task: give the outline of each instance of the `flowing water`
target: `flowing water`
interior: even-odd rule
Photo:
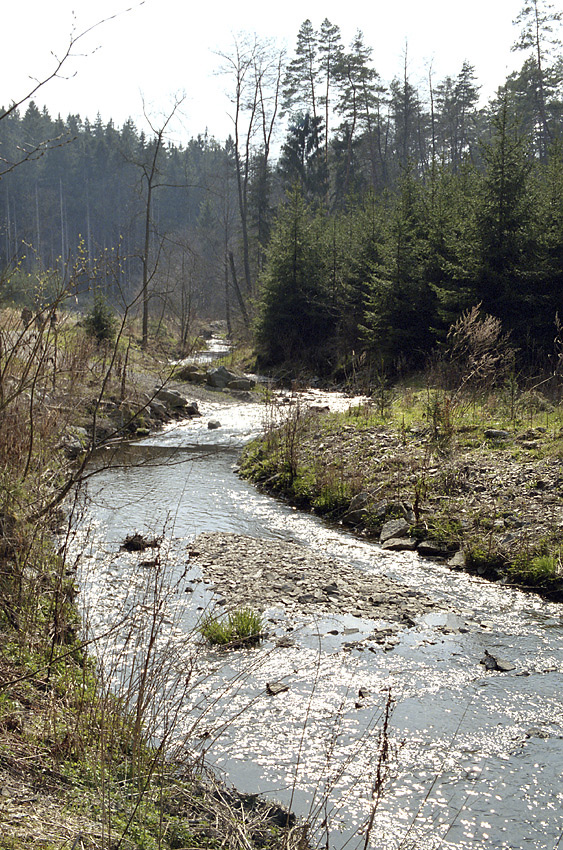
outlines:
[[[162,733],[173,728],[176,742],[191,756],[200,755],[238,789],[277,799],[313,821],[315,839],[332,848],[365,846],[376,848],[563,848],[563,680],[561,607],[513,589],[496,586],[409,553],[384,553],[379,547],[265,496],[237,477],[235,468],[241,445],[261,429],[263,413],[258,404],[202,405],[203,416],[126,448],[90,481],[88,510],[83,522],[82,563],[85,608],[93,628],[107,628],[126,613],[150,620],[154,607],[146,596],[155,568],[139,564],[151,554],[128,554],[119,548],[127,533],[163,534],[167,576],[166,611],[159,628],[159,640],[169,651],[161,668],[162,706],[156,721]],[[224,531],[296,541],[374,574],[383,573],[450,605],[453,612],[429,614],[382,645],[358,643],[374,630],[374,623],[348,616],[288,621],[281,608],[265,612],[269,636],[257,650],[224,652],[198,646],[196,625],[218,599],[187,555],[190,541],[202,531]],[[387,742],[390,746],[389,772],[379,801],[378,773],[381,769],[382,726],[389,692],[394,703]],[[480,662],[486,651],[515,665],[509,672],[487,671]],[[122,656],[131,666],[145,639],[138,636],[132,646],[122,637]],[[289,689],[273,697],[266,692],[265,683],[282,681]],[[119,639],[114,632],[105,644],[104,661]],[[209,418],[220,420],[221,429],[207,430]],[[293,639],[278,647],[275,641],[288,634]]]

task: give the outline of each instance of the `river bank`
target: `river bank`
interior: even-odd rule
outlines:
[[[295,399],[286,420],[244,450],[240,472],[259,486],[303,509],[312,510],[379,542],[385,550],[408,550],[447,562],[452,569],[464,569],[490,579],[541,593],[555,601],[563,601],[563,574],[561,564],[563,537],[563,431],[560,412],[543,413],[501,425],[491,416],[449,424],[448,430],[428,423],[428,415],[418,408],[407,424],[403,415],[399,422],[379,415],[372,402],[363,403],[340,415],[323,410],[305,410]]]
[[[0,516],[0,839],[2,850],[58,850],[63,845],[84,850],[114,848],[240,847],[276,848],[301,842],[301,828],[277,805],[227,789],[213,774],[166,746],[155,745],[147,692],[154,685],[146,667],[141,681],[133,677],[126,694],[116,695],[96,661],[95,642],[78,609],[77,565],[82,554],[70,553],[69,542],[79,520],[71,501],[62,512],[60,501],[90,475],[88,461],[95,453],[156,431],[165,426],[199,416],[197,399],[222,396],[220,392],[195,387],[188,395],[172,377],[172,367],[131,347],[112,351],[95,347],[74,322],[38,333],[33,329],[21,331],[10,311],[2,317],[12,349],[5,354],[11,371],[2,373],[2,416],[0,420],[0,453],[3,464]]]

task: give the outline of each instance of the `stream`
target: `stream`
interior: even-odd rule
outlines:
[[[92,633],[110,632],[97,648],[117,689],[132,686],[149,643],[150,623],[158,623],[153,721],[155,738],[164,735],[189,759],[201,758],[237,789],[277,800],[311,821],[313,841],[336,850],[368,846],[374,848],[507,848],[563,849],[563,664],[561,653],[563,622],[561,606],[513,589],[495,585],[409,553],[385,553],[376,545],[258,492],[235,474],[240,447],[262,429],[264,412],[258,403],[201,403],[202,418],[167,427],[163,432],[100,457],[100,472],[91,479],[75,546],[79,552],[84,616]],[[188,556],[190,540],[203,531],[233,532],[268,539],[293,540],[373,574],[384,574],[449,605],[452,613],[437,611],[393,633],[393,641],[373,648],[358,643],[374,629],[374,623],[351,615],[288,619],[281,606],[264,612],[268,635],[256,649],[225,652],[203,646],[196,627],[206,612],[216,610],[217,596]],[[157,569],[150,560],[155,550],[130,554],[120,548],[125,536],[135,531],[163,537]],[[507,672],[488,670],[480,663],[486,651],[515,667]],[[266,683],[281,682],[289,689],[276,695],[267,694]],[[388,732],[381,740],[387,700],[393,701]],[[389,746],[389,762],[381,762],[382,743]],[[209,431],[208,419],[218,419],[222,427]],[[389,769],[381,790],[377,774]]]

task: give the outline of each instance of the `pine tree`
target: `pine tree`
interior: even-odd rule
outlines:
[[[284,96],[283,109],[291,114],[310,114],[314,120],[318,117],[319,95],[318,89],[319,77],[318,37],[310,20],[308,19],[303,22],[298,33],[294,58],[290,62],[286,71],[283,92]]]
[[[391,367],[401,360],[411,366],[420,367],[435,342],[434,328],[437,306],[436,296],[424,275],[425,259],[428,237],[426,215],[422,201],[421,189],[411,169],[406,169],[402,176],[398,194],[387,216],[387,230],[383,252],[383,260],[370,282],[366,303],[366,316],[363,330],[366,343],[373,355]]]
[[[308,113],[295,117],[289,126],[285,142],[282,148],[278,164],[278,171],[281,177],[284,188],[288,191],[295,183],[299,185],[304,196],[308,201],[324,199],[327,188],[327,171],[322,148],[322,121],[320,117],[314,118]]]
[[[257,350],[262,368],[291,363],[327,372],[334,341],[335,319],[330,299],[323,247],[321,223],[312,209],[307,205],[299,188],[295,186],[282,207],[273,231],[262,281],[256,336]]]
[[[472,157],[477,144],[478,118],[476,108],[480,91],[475,80],[474,67],[465,61],[457,78],[447,77],[436,89],[435,93],[438,155],[441,161],[451,163],[454,172],[460,167],[465,157]]]
[[[486,169],[478,187],[477,208],[478,270],[475,288],[475,303],[481,302],[484,311],[502,320],[522,338],[525,334],[528,318],[527,304],[531,293],[536,250],[534,245],[532,224],[533,218],[532,198],[529,191],[529,179],[531,164],[526,141],[519,133],[515,122],[510,113],[508,102],[506,97],[498,114],[493,121],[494,137],[490,144],[481,146]]]
[[[540,157],[545,160],[549,145],[553,138],[553,131],[549,113],[549,97],[554,94],[561,79],[556,66],[549,66],[549,60],[554,51],[558,53],[561,47],[561,41],[555,34],[563,19],[563,12],[555,10],[553,4],[544,0],[526,0],[525,4],[513,24],[522,26],[519,38],[514,44],[512,49],[516,51],[529,51],[529,56],[520,75],[520,81],[524,82],[533,99],[537,124],[537,144]]]
[[[360,188],[359,173],[361,165],[354,161],[361,137],[368,138],[368,148],[372,149],[378,123],[380,99],[384,89],[380,83],[378,74],[371,64],[372,49],[365,45],[362,32],[358,30],[349,51],[341,55],[338,70],[339,96],[337,111],[343,121],[339,129],[340,143],[340,150],[345,151],[344,164],[339,181],[342,195],[346,196],[352,187],[356,190]],[[375,157],[371,156],[369,163],[369,171],[372,187],[375,183]],[[354,181],[354,171],[357,177]]]
[[[325,147],[325,166],[328,170],[328,159],[329,141],[333,103],[333,90],[337,80],[343,52],[339,27],[332,24],[326,17],[321,24],[318,40],[319,68],[319,78],[322,78],[322,93],[319,98],[319,105],[324,108]]]
[[[423,110],[421,100],[417,90],[410,81],[408,74],[408,65],[407,56],[405,51],[403,76],[392,81],[390,88],[391,92],[390,103],[391,112],[393,119],[395,165],[403,168],[416,166],[418,172],[422,173],[426,164],[428,156],[427,136],[428,132],[428,119]]]

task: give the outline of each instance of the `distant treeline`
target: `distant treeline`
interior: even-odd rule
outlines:
[[[379,76],[360,31],[348,48],[342,44],[338,27],[325,20],[317,31],[308,20],[300,27],[293,58],[254,38],[241,39],[222,61],[234,105],[233,135],[224,144],[202,134],[181,147],[166,143],[157,135],[146,137],[130,120],[121,128],[75,116],[53,119],[33,103],[0,119],[0,266],[25,272],[57,268],[62,275],[78,254],[92,259],[112,250],[119,253],[121,279],[108,288],[109,298],[133,297],[141,285],[150,288],[151,311],[193,310],[238,321],[255,330],[263,363],[273,365],[289,359],[334,367],[354,349],[388,360],[420,361],[445,335],[450,323],[466,309],[480,302],[483,311],[501,318],[520,350],[548,352],[553,341],[563,273],[563,170],[561,144],[563,117],[563,65],[556,33],[561,17],[547,2],[527,4],[517,20],[522,29],[514,48],[523,52],[523,68],[509,77],[486,106],[481,106],[474,68],[465,60],[457,75],[416,88],[409,75],[406,55],[402,74],[386,85]],[[2,283],[3,297],[18,297],[18,277],[12,273]]]

